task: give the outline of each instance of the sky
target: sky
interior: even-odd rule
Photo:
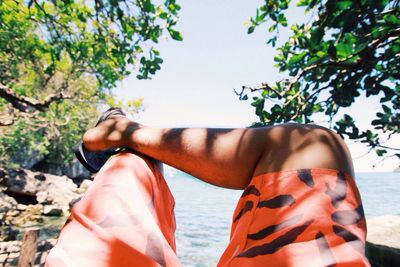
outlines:
[[[134,75],[129,76],[120,83],[115,91],[118,98],[123,99],[144,98],[145,111],[140,114],[137,119],[142,124],[158,127],[220,127],[224,128],[239,127],[245,127],[258,120],[254,109],[249,102],[240,101],[232,89],[240,89],[242,85],[258,86],[263,82],[272,82],[278,80],[280,76],[274,65],[273,58],[277,51],[266,43],[268,31],[266,26],[257,28],[254,34],[248,35],[245,23],[263,1],[243,0],[220,0],[184,1],[178,1],[182,8],[180,12],[177,28],[183,35],[184,40],[180,42],[175,41],[168,37],[162,38],[156,47],[160,52],[164,61],[159,72],[150,80],[137,80]],[[399,165],[395,158],[390,158],[383,161],[372,153],[364,155],[368,150],[364,145],[347,142],[352,155],[356,172],[373,171],[392,171]],[[368,99],[364,97],[349,109],[344,111],[355,115],[356,121],[364,128],[370,128],[370,122],[379,108],[379,102],[375,99]],[[288,16],[289,24],[298,21],[303,21],[308,18],[301,9],[291,9]],[[283,41],[290,34],[289,29],[285,29],[280,32]],[[390,144],[399,146],[400,139],[398,135]]]

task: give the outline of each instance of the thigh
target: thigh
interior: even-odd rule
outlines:
[[[129,153],[122,153],[110,159],[96,176],[93,183],[80,201],[74,205],[70,217],[61,232],[57,243],[46,260],[46,266],[157,266],[161,265],[176,266],[180,265],[175,253],[175,220],[173,212],[174,200],[163,177],[154,163],[143,157]]]

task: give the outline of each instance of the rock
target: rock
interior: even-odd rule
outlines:
[[[0,265],[1,263],[3,267],[4,265],[3,264],[6,260],[8,256],[8,254],[0,254]]]
[[[19,252],[17,253],[10,253],[7,255],[7,259],[6,260],[3,264],[3,266],[17,266],[19,256]]]
[[[17,152],[10,155],[10,161],[16,163],[22,167],[22,168],[26,168],[29,169],[44,159],[44,154],[36,150],[33,150],[32,147],[24,148],[25,147],[20,147]]]
[[[13,198],[7,195],[2,192],[0,192],[0,213],[6,212],[11,209],[15,207],[18,204],[16,200]]]
[[[43,214],[47,216],[61,216],[63,212],[63,210],[52,205],[46,205],[43,210]]]
[[[63,168],[63,174],[73,179],[84,179],[90,177],[90,172],[85,168],[83,166],[77,159],[74,159],[70,164]]]
[[[371,243],[383,245],[395,248],[400,249],[400,216],[390,215],[381,216],[372,218],[367,220],[368,233],[367,240]]]
[[[67,176],[60,176],[44,173],[33,172],[29,170],[21,169],[17,170],[7,170],[1,182],[2,186],[6,188],[6,192],[10,192],[18,201],[18,197],[22,199],[28,197],[33,197],[35,201],[30,200],[30,202],[49,204],[55,205],[65,211],[68,211],[70,201],[80,196],[75,192],[77,187]],[[29,203],[32,204],[36,203]]]
[[[79,195],[83,195],[86,191],[85,189],[81,188],[77,188],[75,192]]]
[[[368,230],[366,252],[367,256],[371,263],[373,267],[388,266],[400,266],[400,216],[387,215],[372,218],[367,220],[367,224]]]
[[[22,243],[19,241],[12,241],[8,242],[0,242],[0,266],[16,266],[17,264],[21,246]],[[42,240],[38,242],[37,247],[37,253],[36,251],[34,266],[43,266],[50,249],[55,245],[57,239],[49,239],[47,240]]]
[[[76,158],[71,163],[62,165],[58,164],[50,163],[45,159],[37,164],[32,168],[30,168],[31,170],[39,172],[48,173],[60,176],[65,175],[72,179],[80,181],[82,179],[90,177],[91,173],[85,169]]]
[[[395,170],[394,168],[394,172],[399,173],[400,173],[400,166],[398,166]]]
[[[39,192],[36,194],[36,198],[38,202],[38,203],[43,204],[49,204],[53,203],[54,199],[50,196],[49,197],[49,193],[46,191],[41,191],[43,192]]]
[[[18,204],[16,207],[17,210],[23,211],[27,209],[27,205],[22,204]]]
[[[8,217],[15,217],[19,215],[20,213],[20,211],[16,210],[11,210],[5,215]]]
[[[43,205],[41,204],[37,204],[35,205],[28,205],[26,211],[32,214],[40,215],[42,213],[43,209]]]
[[[40,181],[45,181],[46,180],[46,176],[44,174],[40,173],[36,175],[35,174],[34,178]]]
[[[21,242],[19,241],[10,241],[8,242],[1,242],[0,245],[0,262],[1,266],[16,266],[17,264],[18,259],[20,251]]]
[[[18,235],[20,231],[18,229],[8,226],[4,227],[1,227],[0,230],[0,241],[2,242],[7,241],[11,241],[16,240]],[[0,250],[1,252],[1,248]]]
[[[57,240],[55,239],[49,239],[47,240],[42,240],[38,242],[37,251],[40,252],[48,251],[55,246]]]
[[[2,226],[6,224],[6,218],[8,213],[14,210],[17,205],[17,203],[15,199],[11,197],[10,197],[2,192],[0,192],[0,226]],[[0,240],[5,238],[2,236],[0,236]]]
[[[29,169],[31,170],[40,173],[47,173],[55,175],[60,176],[64,175],[63,171],[63,167],[59,164],[51,163],[45,159],[40,162],[33,166],[34,167]]]
[[[11,241],[7,242],[1,242],[0,245],[0,252],[1,254],[6,253],[16,253],[20,251],[21,242],[19,241]]]
[[[43,266],[43,262],[44,263],[49,252],[45,251],[46,252],[42,252],[36,253],[35,258],[34,264],[36,264],[33,266]]]
[[[86,180],[83,180],[79,188],[84,190],[85,191],[90,187],[93,182],[93,180],[88,179],[84,179]]]
[[[11,210],[6,214],[5,219],[5,224],[10,225],[23,227],[32,226],[43,222],[42,214],[43,206],[39,204],[35,204],[37,205],[27,205],[26,209],[22,211],[15,210]]]
[[[74,205],[78,202],[80,201],[81,197],[77,197],[79,198],[72,199],[69,204],[69,210],[71,210]]]

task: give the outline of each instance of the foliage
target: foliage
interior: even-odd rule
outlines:
[[[35,157],[44,157],[45,163],[54,166],[62,166],[69,163],[74,157],[71,149],[87,129],[89,125],[93,125],[98,117],[98,111],[99,105],[118,106],[122,107],[132,115],[137,113],[142,110],[142,99],[138,99],[129,101],[118,101],[111,93],[107,94],[97,95],[98,84],[94,77],[81,76],[77,79],[69,79],[69,92],[74,96],[73,99],[65,99],[61,101],[52,102],[47,110],[33,113],[28,113],[21,116],[11,125],[0,128],[0,164],[7,165],[24,162],[24,157],[30,156]],[[59,82],[65,80],[62,76],[69,72],[72,67],[69,61],[64,59],[63,62],[58,62],[57,66],[64,66],[58,70],[55,76],[59,78]],[[24,77],[34,77],[34,73]]]
[[[0,8],[0,20],[2,43],[1,51],[11,50],[12,61],[30,58],[32,63],[41,61],[45,54],[47,61],[42,71],[46,74],[52,74],[55,69],[55,64],[63,52],[67,52],[74,64],[75,71],[90,72],[94,74],[103,88],[112,88],[118,80],[130,73],[127,67],[131,64],[140,63],[139,78],[147,78],[160,68],[161,61],[158,51],[153,48],[152,43],[156,43],[164,31],[168,31],[173,39],[182,40],[181,34],[172,28],[176,23],[176,16],[180,6],[176,4],[175,0],[166,0],[163,5],[156,6],[149,0],[126,1],[122,0],[95,0],[94,2],[79,0],[60,1],[32,0],[28,2],[20,0],[2,0]],[[7,77],[19,71],[15,68],[8,67]],[[143,55],[146,49],[149,53],[148,57]],[[11,39],[15,42],[6,42]]]
[[[69,99],[59,102],[55,102],[51,103],[47,111],[21,116],[11,125],[0,128],[0,158],[2,165],[9,165],[13,163],[20,163],[25,161],[24,157],[32,157],[45,158],[48,163],[53,163],[58,162],[58,165],[62,165],[71,161],[73,157],[71,150],[72,147],[82,135],[88,126],[98,115],[97,108],[97,102],[101,99],[92,96],[97,89],[95,80],[82,77],[74,82],[69,88],[74,91],[76,96],[74,100]]]
[[[297,6],[305,8],[305,12],[311,17],[310,21],[291,25],[292,34],[288,40],[278,47],[279,54],[274,57],[278,69],[288,77],[272,84],[265,83],[257,87],[244,87],[238,94],[241,100],[248,100],[248,92],[253,93],[252,104],[260,121],[254,126],[267,125],[290,121],[310,123],[317,113],[324,114],[339,134],[365,143],[380,156],[386,153],[400,157],[399,148],[385,146],[385,140],[400,132],[400,81],[400,16],[399,1],[351,0],[299,0]],[[251,18],[248,32],[251,33],[260,25],[266,22],[272,35],[267,42],[276,46],[280,27],[288,27],[286,12],[292,2],[288,0],[266,0],[262,6],[257,9],[256,16]],[[341,109],[351,106],[360,95],[379,97],[382,109],[371,122],[373,129],[360,129],[352,117],[347,114],[340,118],[336,115]]]
[[[150,0],[97,0],[93,1],[75,0],[62,1],[34,0],[0,0],[0,160],[3,164],[12,162],[22,152],[36,153],[45,156],[47,161],[66,163],[72,160],[71,147],[81,136],[89,124],[93,122],[98,115],[97,109],[105,104],[124,106],[134,114],[142,109],[142,100],[117,101],[111,91],[118,81],[130,74],[135,68],[139,79],[149,79],[160,67],[162,60],[159,53],[154,46],[165,32],[176,40],[182,40],[181,34],[174,29],[180,7],[174,0],[165,0],[163,4],[156,5]]]

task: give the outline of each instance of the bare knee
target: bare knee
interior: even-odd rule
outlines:
[[[354,174],[351,157],[348,148],[342,139],[335,132],[323,127],[315,125],[293,124],[285,124],[271,128],[268,138],[270,137],[269,144],[256,169],[256,174],[268,172],[309,168],[324,168],[341,170],[346,172],[353,176]]]
[[[336,132],[320,126],[312,126],[303,137],[298,148],[298,161],[303,161],[312,168],[325,168],[341,170],[346,172],[353,176],[354,176],[354,172],[350,152],[342,138]]]

